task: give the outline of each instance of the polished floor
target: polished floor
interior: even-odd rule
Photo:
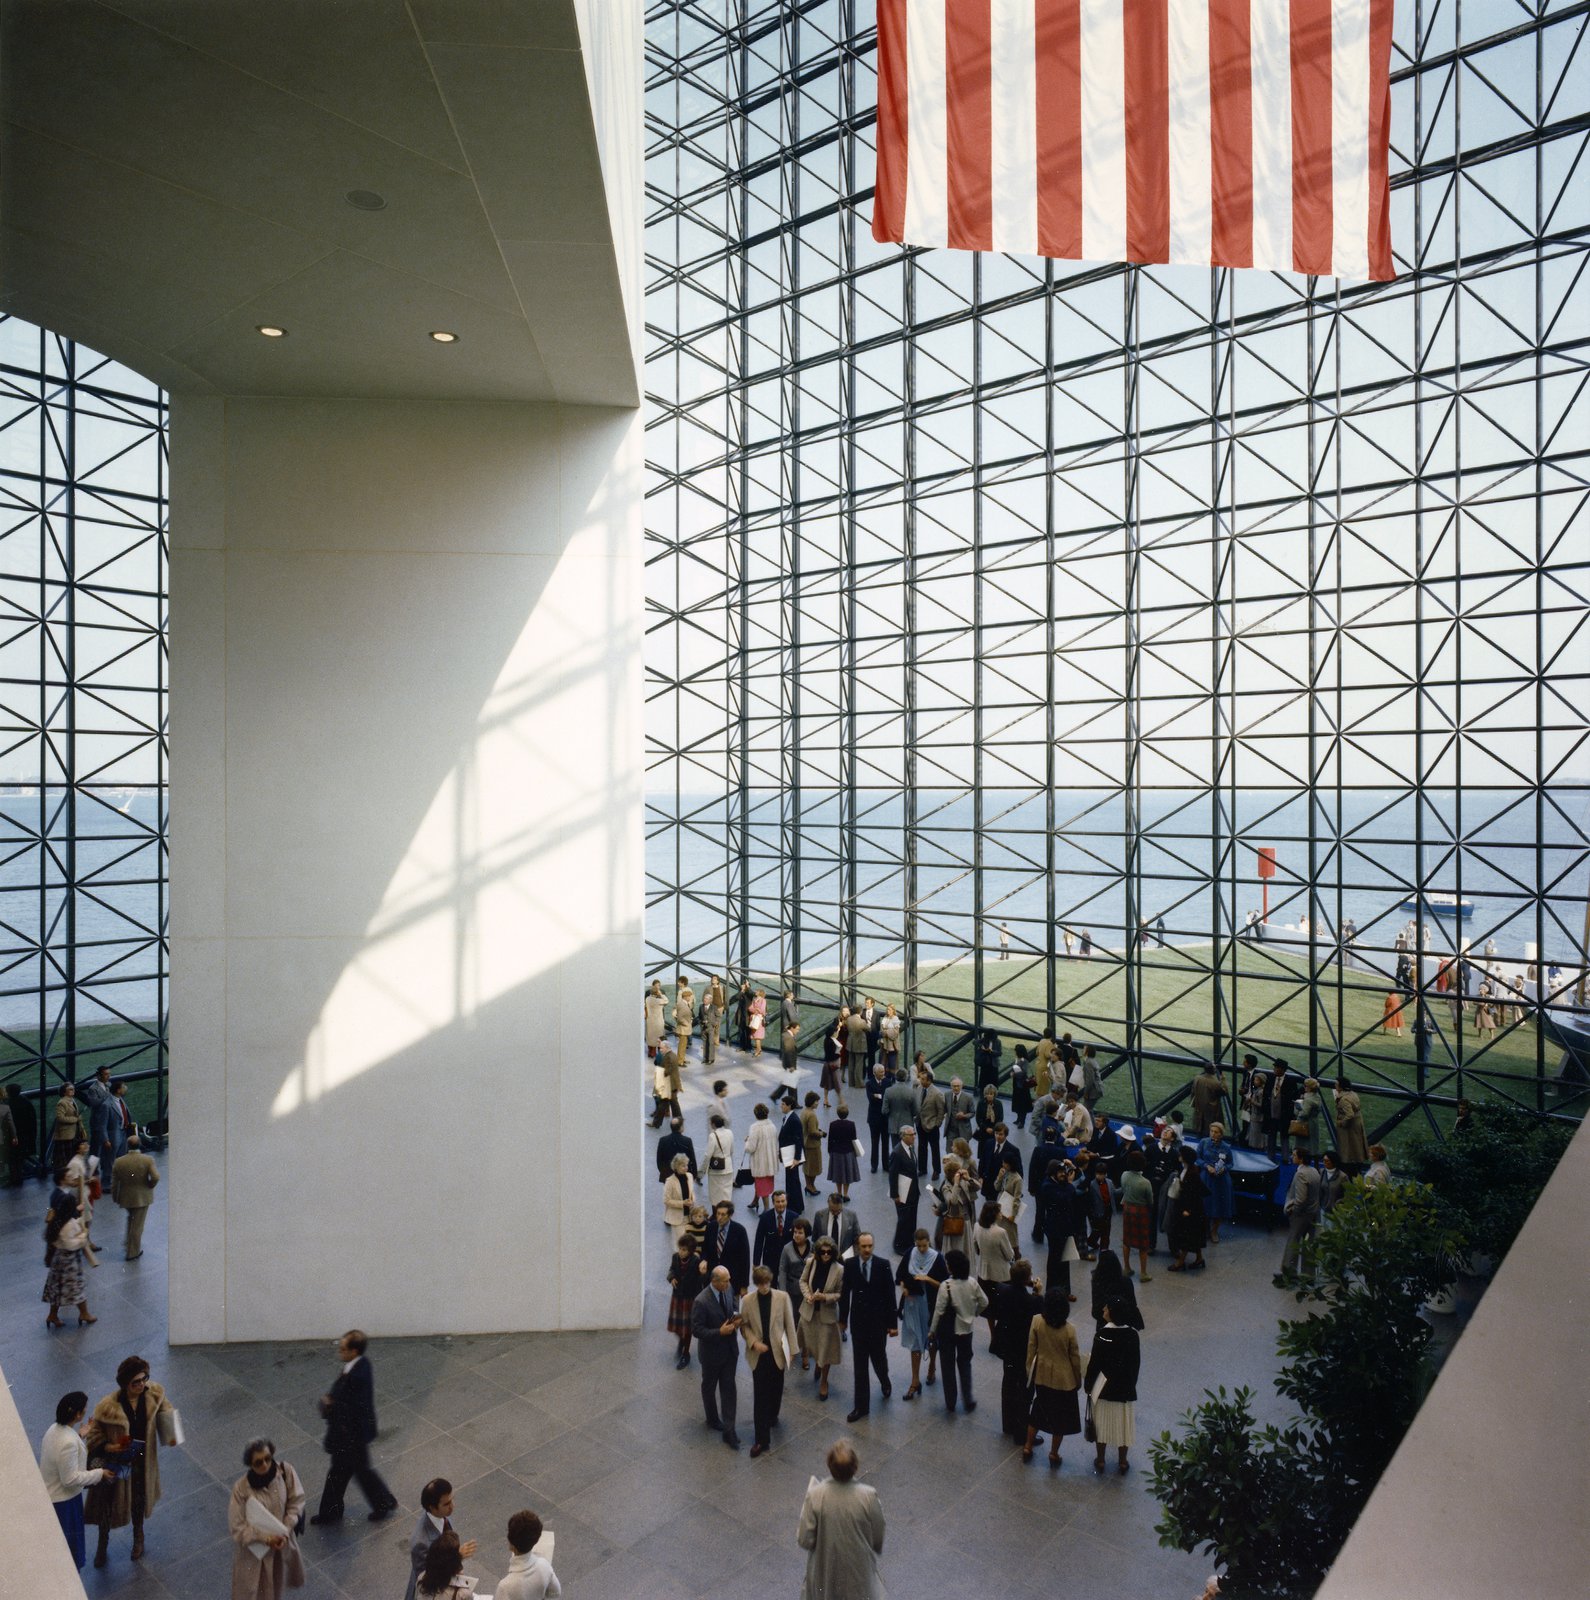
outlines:
[[[479,1541],[480,1593],[489,1593],[506,1565],[505,1520],[522,1505],[536,1508],[556,1535],[556,1567],[570,1600],[669,1600],[673,1597],[796,1596],[804,1559],[793,1540],[802,1493],[849,1410],[850,1371],[836,1369],[831,1400],[819,1404],[810,1378],[792,1374],[774,1450],[757,1461],[729,1450],[703,1426],[696,1369],[676,1373],[665,1323],[667,1234],[660,1220],[660,1191],[649,1186],[646,1326],[637,1332],[381,1341],[372,1343],[381,1427],[375,1458],[404,1508],[390,1523],[369,1525],[350,1490],[350,1519],[336,1529],[307,1529],[302,1543],[310,1574],[304,1600],[400,1600],[420,1484],[438,1474],[454,1481],[459,1529]],[[1284,1414],[1271,1389],[1276,1321],[1295,1304],[1270,1285],[1283,1238],[1246,1224],[1211,1251],[1208,1271],[1183,1277],[1165,1272],[1162,1256],[1139,1295],[1147,1323],[1132,1473],[1095,1478],[1089,1446],[1072,1439],[1057,1475],[1040,1458],[1028,1467],[999,1434],[998,1365],[977,1343],[978,1412],[946,1416],[937,1388],[903,1404],[904,1355],[895,1355],[895,1396],[853,1429],[865,1479],[879,1488],[889,1526],[882,1567],[890,1595],[1102,1593],[1189,1600],[1202,1589],[1209,1561],[1158,1547],[1156,1505],[1145,1486],[1146,1446],[1208,1388],[1248,1383],[1261,1389],[1265,1416]],[[230,1592],[226,1500],[247,1440],[269,1434],[317,1494],[325,1468],[314,1404],[337,1367],[329,1343],[169,1348],[166,1342],[166,1207],[157,1199],[140,1262],[121,1262],[115,1208],[101,1211],[102,1267],[89,1274],[95,1327],[45,1332],[40,1239],[45,1185],[0,1192],[0,1366],[35,1444],[64,1391],[108,1392],[121,1356],[142,1353],[182,1413],[189,1443],[160,1455],[164,1497],[149,1526],[147,1558],[132,1565],[125,1531],[115,1537],[109,1567],[84,1573],[88,1594],[130,1600],[209,1600]],[[714,1075],[728,1078],[738,1137],[776,1066],[725,1052]],[[865,1176],[854,1197],[863,1223],[893,1230],[883,1177]],[[690,1065],[690,1133],[704,1147],[705,1072]],[[749,1447],[750,1383],[740,1366],[741,1433]]]

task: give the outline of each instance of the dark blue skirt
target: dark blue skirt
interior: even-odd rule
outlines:
[[[85,1529],[83,1497],[80,1493],[67,1500],[54,1503],[54,1508],[76,1565],[78,1570],[84,1569],[86,1558]]]

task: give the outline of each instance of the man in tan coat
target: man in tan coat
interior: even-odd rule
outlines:
[[[154,1189],[159,1181],[159,1173],[151,1157],[140,1149],[138,1136],[133,1134],[128,1137],[128,1151],[114,1162],[111,1175],[111,1198],[127,1212],[125,1248],[127,1261],[138,1259],[142,1253],[141,1240],[148,1209],[152,1203]]]
[[[752,1275],[753,1288],[740,1303],[740,1331],[745,1340],[753,1384],[754,1441],[750,1454],[753,1459],[770,1449],[771,1428],[777,1424],[783,1396],[785,1371],[798,1352],[797,1333],[789,1295],[772,1287],[773,1271],[764,1264],[755,1268]]]

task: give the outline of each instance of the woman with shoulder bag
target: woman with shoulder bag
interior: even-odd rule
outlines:
[[[706,1152],[708,1193],[708,1204],[714,1207],[722,1201],[732,1200],[735,1173],[734,1162],[733,1135],[726,1118],[720,1113],[714,1112],[709,1119],[711,1127]]]
[[[305,1571],[296,1536],[303,1526],[306,1492],[298,1475],[289,1462],[277,1460],[273,1442],[267,1438],[252,1439],[242,1455],[246,1473],[233,1484],[227,1524],[235,1548],[231,1600],[281,1600],[285,1587],[299,1588],[305,1584]],[[265,1535],[249,1520],[248,1505],[253,1501],[286,1529],[286,1535]],[[263,1555],[254,1555],[255,1546],[264,1546]]]
[[[929,1337],[936,1337],[938,1348],[944,1356],[943,1389],[945,1409],[953,1413],[959,1389],[965,1413],[977,1409],[972,1387],[972,1332],[977,1318],[988,1309],[988,1297],[976,1280],[971,1278],[969,1258],[961,1250],[951,1250],[944,1256],[950,1277],[940,1285],[932,1317]]]

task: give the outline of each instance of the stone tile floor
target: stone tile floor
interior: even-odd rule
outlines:
[[[637,1331],[386,1340],[371,1330],[381,1431],[374,1458],[403,1507],[388,1523],[368,1524],[355,1488],[342,1526],[305,1531],[306,1600],[400,1600],[420,1484],[438,1474],[455,1482],[458,1527],[482,1547],[471,1567],[486,1594],[506,1567],[505,1520],[522,1505],[536,1508],[557,1535],[556,1568],[570,1600],[638,1600],[798,1593],[804,1558],[793,1542],[801,1495],[850,1408],[850,1369],[835,1369],[831,1400],[819,1404],[811,1376],[791,1374],[774,1451],[753,1463],[703,1428],[697,1369],[676,1373],[665,1323],[667,1239],[648,1141],[646,1326]],[[1255,1385],[1265,1417],[1285,1414],[1272,1389],[1275,1324],[1295,1303],[1270,1285],[1283,1238],[1248,1223],[1229,1232],[1201,1274],[1168,1275],[1161,1255],[1139,1297],[1147,1321],[1132,1473],[1126,1479],[1092,1474],[1090,1446],[1072,1439],[1057,1476],[1039,1458],[1028,1467],[999,1433],[999,1368],[978,1337],[976,1414],[945,1416],[939,1388],[903,1404],[905,1354],[894,1355],[895,1396],[853,1429],[865,1479],[879,1488],[889,1525],[882,1570],[890,1594],[1094,1592],[1189,1600],[1201,1590],[1209,1560],[1159,1548],[1156,1504],[1144,1485],[1148,1443],[1211,1386]],[[265,1433],[304,1475],[313,1503],[325,1475],[315,1404],[336,1368],[326,1342],[169,1348],[166,1342],[166,1207],[157,1199],[139,1263],[119,1259],[119,1214],[106,1202],[97,1228],[103,1264],[89,1276],[96,1327],[45,1332],[40,1238],[45,1184],[0,1192],[0,1367],[35,1445],[63,1392],[107,1393],[122,1355],[142,1353],[183,1414],[188,1445],[161,1452],[163,1500],[149,1524],[147,1558],[132,1565],[125,1531],[113,1541],[110,1567],[83,1573],[89,1595],[129,1600],[210,1600],[230,1593],[226,1502],[247,1439]],[[709,1077],[729,1079],[736,1135],[743,1140],[754,1100],[778,1079],[776,1062],[725,1050],[711,1075],[692,1060],[686,1106],[690,1133],[703,1150]],[[853,1197],[862,1222],[893,1234],[884,1178],[864,1176]],[[741,1435],[750,1446],[750,1381],[740,1366]]]

